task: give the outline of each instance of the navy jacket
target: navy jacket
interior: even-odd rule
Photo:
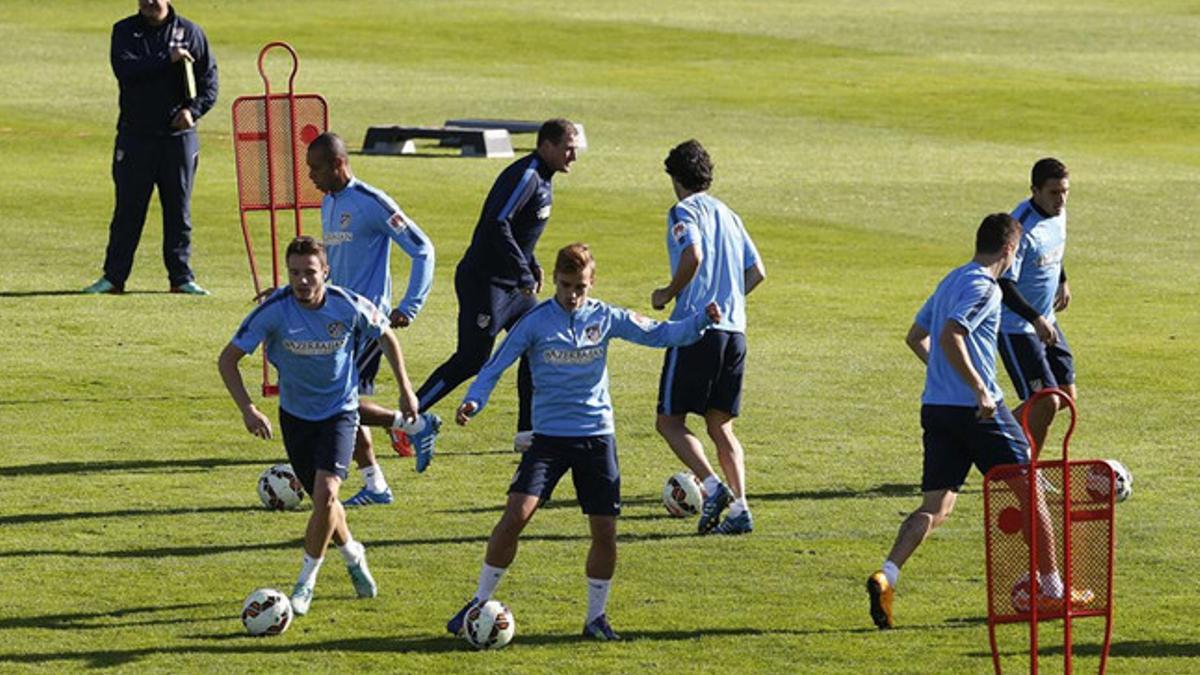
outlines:
[[[470,244],[460,264],[481,280],[507,287],[531,288],[536,284],[532,269],[539,266],[534,255],[534,249],[549,219],[552,201],[552,177],[554,172],[535,152],[509,165],[495,181],[484,204]]]
[[[152,135],[175,135],[190,132],[171,129],[170,124],[175,114],[186,105],[197,120],[215,105],[218,91],[217,66],[203,31],[199,26],[177,14],[172,6],[167,19],[160,27],[150,26],[139,13],[114,23],[111,42],[111,66],[119,84],[119,116],[117,126],[119,132]],[[170,49],[175,46],[181,46],[187,49],[195,59],[194,67],[197,95],[194,100],[187,99],[183,81],[183,64],[170,62]]]

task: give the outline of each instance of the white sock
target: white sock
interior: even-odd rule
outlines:
[[[605,613],[607,600],[609,595],[611,584],[611,579],[597,579],[588,577],[588,609],[585,624],[589,624],[595,619]]]
[[[420,433],[425,427],[425,420],[423,415],[418,414],[413,422],[405,422],[401,414],[398,410],[395,414],[391,427],[399,429],[410,435]]]
[[[338,548],[347,566],[352,566],[360,564],[365,555],[365,547],[359,542],[350,537],[346,543]]]
[[[367,489],[373,492],[383,492],[388,489],[388,485],[383,473],[381,466],[376,463],[367,467],[359,468]]]
[[[489,600],[492,596],[496,588],[506,571],[506,568],[493,567],[484,562],[480,573],[475,597],[482,602]]]
[[[1048,573],[1038,572],[1039,595],[1051,598],[1060,598],[1064,597],[1064,587],[1062,579],[1058,570],[1053,570]]]
[[[889,584],[892,588],[896,587],[900,573],[900,568],[889,559],[883,563],[882,570]]]
[[[305,553],[303,557],[302,569],[298,578],[297,583],[310,587],[315,587],[316,580],[318,572],[323,561],[323,557],[318,558],[314,558]]]
[[[734,517],[748,511],[748,506],[744,497],[733,500],[730,506],[728,517]]]
[[[721,481],[714,475],[710,475],[702,481],[702,485],[705,495],[714,495],[721,484]]]

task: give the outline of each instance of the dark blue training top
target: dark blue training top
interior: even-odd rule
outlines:
[[[533,153],[511,164],[499,175],[488,194],[470,244],[460,264],[481,280],[509,287],[531,288],[536,284],[532,268],[539,267],[534,254],[534,249],[549,219],[552,201],[552,178],[554,171],[545,164],[537,154]]]
[[[210,52],[206,36],[200,26],[178,15],[172,6],[166,21],[158,27],[150,26],[139,13],[114,23],[111,42],[111,66],[119,84],[119,116],[117,125],[118,131],[150,135],[176,135],[193,131],[171,129],[170,124],[176,113],[186,105],[196,121],[216,103],[218,89],[217,62]],[[197,95],[194,100],[187,100],[181,62],[170,63],[170,50],[176,46],[185,47],[195,59],[194,68]]]

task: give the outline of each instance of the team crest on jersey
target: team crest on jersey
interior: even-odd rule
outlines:
[[[183,42],[185,37],[185,29],[182,27],[177,27],[174,31],[173,39],[177,42]]]
[[[408,227],[408,220],[402,212],[396,211],[388,220],[389,227],[394,231],[398,233],[403,233]]]
[[[339,222],[339,227],[344,230],[349,227],[352,219],[352,214],[349,212],[344,212],[340,215]]]
[[[327,330],[330,336],[335,339],[342,337],[346,332],[346,327],[341,321],[335,321],[327,325]]]
[[[487,328],[491,320],[491,316],[488,314],[482,313],[477,315],[476,323],[479,328],[483,329]]]
[[[1041,391],[1044,387],[1044,383],[1041,378],[1031,379],[1029,383],[1031,390],[1036,391]]]
[[[672,227],[672,236],[676,243],[679,244],[683,241],[686,230],[686,226],[682,223],[678,223]]]
[[[601,333],[601,325],[598,323],[586,327],[584,331],[585,341],[592,343],[597,343],[600,341]]]
[[[542,220],[549,220],[551,213],[551,205],[547,204],[539,209],[536,215],[537,219]]]

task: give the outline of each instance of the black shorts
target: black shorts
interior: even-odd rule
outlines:
[[[1055,324],[1058,340],[1054,346],[1048,347],[1034,334],[1012,333],[1001,333],[998,340],[999,352],[1020,399],[1024,401],[1043,388],[1071,385],[1075,383],[1075,372],[1073,362],[1073,355],[1060,327]]]
[[[353,454],[356,431],[359,421],[358,410],[344,411],[321,421],[310,421],[295,416],[280,408],[280,424],[285,448],[294,472],[310,496],[314,493],[315,474],[317,470],[325,470],[345,480]]]
[[[710,409],[724,411],[735,417],[739,414],[742,384],[747,350],[744,333],[709,329],[698,342],[685,347],[674,347],[667,350],[661,374],[657,409],[660,414],[672,416],[690,412],[703,415]]]
[[[924,451],[922,491],[947,490],[960,491],[973,463],[983,475],[994,466],[1004,464],[1024,464],[1028,462],[1029,446],[1022,430],[1009,409],[1001,401],[992,419],[982,420],[976,418],[976,408],[963,406],[923,405],[921,411]]]
[[[509,492],[536,496],[544,501],[550,498],[556,485],[567,471],[571,470],[578,501],[584,514],[603,516],[617,516],[620,512],[620,478],[614,435],[586,437],[557,437],[534,434],[532,445],[523,455],[509,488]]]
[[[382,356],[382,348],[377,340],[370,340],[363,344],[357,356],[355,366],[358,371],[359,380],[358,389],[359,394],[363,396],[370,396],[374,394],[375,386],[375,379],[378,373]]]

